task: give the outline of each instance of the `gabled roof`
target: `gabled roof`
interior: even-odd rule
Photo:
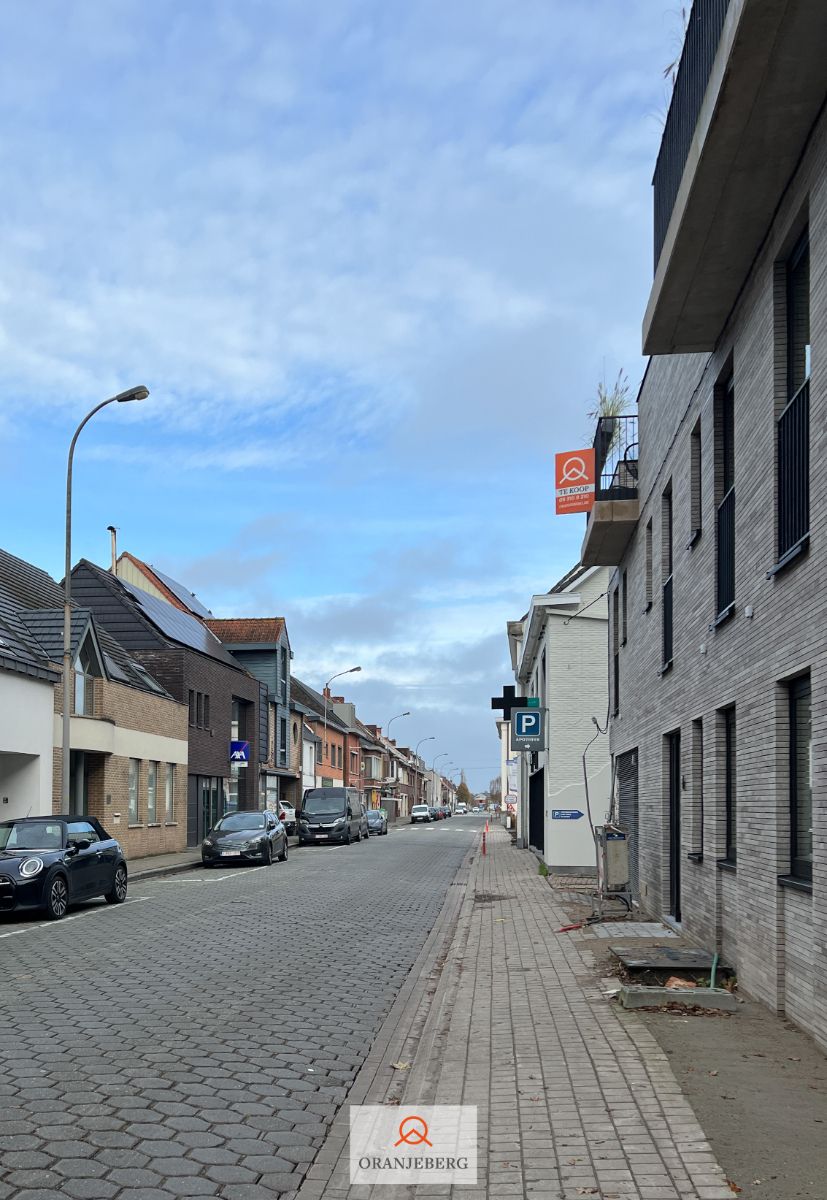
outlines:
[[[120,600],[145,625],[161,635],[168,645],[178,644],[203,654],[243,672],[243,667],[224,647],[219,640],[206,626],[204,622],[180,606],[174,606],[86,560],[82,559],[73,570],[73,575],[81,568],[89,573],[97,582]]]
[[[32,636],[20,617],[19,609],[14,600],[4,588],[0,586],[0,669],[38,679],[51,684],[59,680],[60,674],[53,662]]]
[[[0,643],[0,665],[53,683],[61,679],[58,667],[62,660],[64,590],[45,571],[0,549]],[[166,697],[166,690],[104,630],[95,621],[89,609],[73,606],[71,622],[71,649],[75,655],[88,629],[97,642],[108,678]],[[5,657],[10,657],[12,661],[3,663]]]
[[[280,617],[263,618],[206,619],[205,624],[225,645],[263,645],[272,646],[278,644],[285,627],[284,618]]]
[[[305,684],[294,675],[291,675],[291,695],[294,701],[306,709],[310,720],[324,721],[325,701],[324,696]],[[338,717],[335,713],[329,700],[327,706],[327,726],[341,732],[350,732],[349,728]]]
[[[158,590],[172,606],[203,619],[211,617],[211,612],[190,589],[173,578],[128,552],[123,552],[117,560],[126,559]]]

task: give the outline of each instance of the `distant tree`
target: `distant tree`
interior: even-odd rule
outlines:
[[[464,779],[462,779],[457,789],[456,798],[457,803],[464,803],[470,807],[473,803],[473,797]]]
[[[502,800],[502,789],[500,776],[496,776],[489,781],[487,799],[489,804],[500,804]]]

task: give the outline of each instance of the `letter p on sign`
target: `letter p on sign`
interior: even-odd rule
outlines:
[[[520,738],[539,734],[540,728],[540,720],[539,713],[519,713],[517,716],[517,734]]]

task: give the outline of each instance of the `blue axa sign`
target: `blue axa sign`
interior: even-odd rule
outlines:
[[[231,763],[236,763],[245,765],[249,763],[250,756],[249,741],[233,740],[230,743],[230,753],[229,757]]]

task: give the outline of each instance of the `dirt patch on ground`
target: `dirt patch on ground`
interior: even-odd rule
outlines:
[[[825,1200],[827,1184],[827,1057],[806,1035],[759,1004],[742,997],[735,1013],[637,1010],[633,1012],[618,1010],[622,1020],[643,1020],[668,1057],[674,1073],[692,1107],[724,1171],[746,1200]],[[605,941],[588,939],[599,977],[626,975]],[[610,944],[622,944],[642,953],[658,939],[614,940]]]

